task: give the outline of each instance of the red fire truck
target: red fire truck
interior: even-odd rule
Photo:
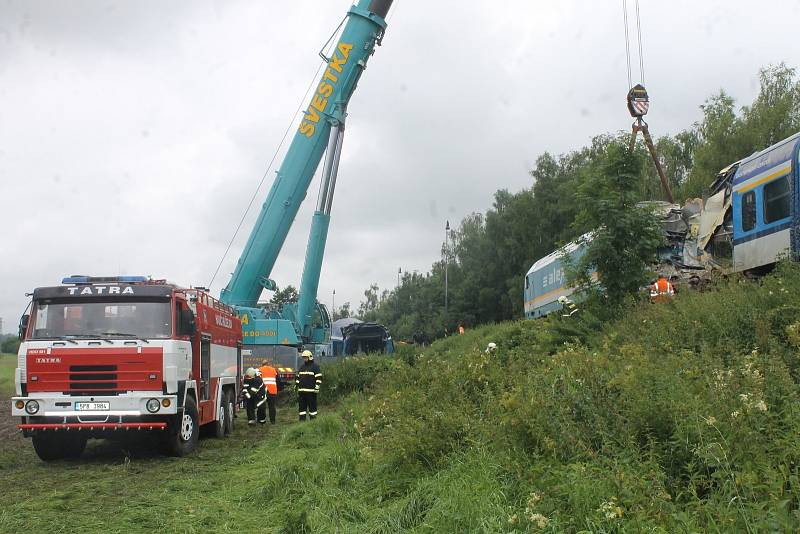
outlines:
[[[105,277],[72,276],[64,279],[61,286],[35,288],[29,313],[23,316],[20,325],[21,342],[15,379],[16,396],[12,398],[12,415],[23,418],[19,428],[32,440],[37,456],[46,461],[81,455],[89,438],[111,437],[116,433],[134,430],[158,433],[167,453],[178,456],[190,453],[197,444],[200,426],[211,425],[217,438],[232,432],[241,372],[242,325],[232,309],[213,298],[202,289],[187,289],[159,280],[135,276]]]

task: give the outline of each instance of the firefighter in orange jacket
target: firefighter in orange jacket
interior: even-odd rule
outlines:
[[[261,374],[262,379],[266,388],[266,397],[270,423],[275,425],[276,419],[276,407],[277,385],[277,371],[272,365],[272,361],[266,358],[259,369]]]
[[[650,287],[650,300],[654,302],[662,302],[671,298],[675,293],[673,285],[664,277],[660,277],[658,280],[654,280]]]
[[[303,350],[302,357],[304,362],[297,374],[296,384],[297,388],[299,404],[299,421],[305,421],[307,414],[311,420],[315,418],[317,414],[317,397],[322,381],[322,374],[320,369],[313,359],[313,353],[308,350]]]
[[[266,423],[266,397],[264,385],[262,378],[258,376],[256,368],[248,368],[243,381],[242,396],[246,406],[248,421],[248,425],[254,425],[256,422],[256,413],[258,416],[258,422],[262,424]]]

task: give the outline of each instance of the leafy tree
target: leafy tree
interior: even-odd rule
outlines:
[[[7,336],[0,344],[0,353],[17,354],[20,344],[20,340],[16,337],[12,336]]]
[[[704,116],[703,121],[695,126],[699,141],[694,153],[694,164],[682,191],[684,197],[701,197],[704,190],[721,169],[741,158],[748,149],[744,147],[739,133],[741,129],[734,107],[734,99],[721,90],[720,93],[710,98],[701,107]]]
[[[751,105],[742,108],[741,116],[737,116],[733,99],[723,91],[707,100],[701,107],[704,119],[693,127],[697,142],[693,155],[693,165],[685,184],[681,191],[683,197],[699,197],[721,169],[757,151],[765,148],[797,132],[800,128],[800,83],[796,78],[796,70],[782,64],[761,69],[759,73],[760,83],[759,94]]]
[[[657,220],[647,208],[638,206],[639,199],[635,192],[635,184],[641,174],[643,160],[639,153],[629,151],[624,139],[608,145],[605,157],[579,187],[576,197],[581,209],[575,221],[576,226],[582,228],[589,227],[594,229],[592,238],[586,242],[586,251],[577,265],[577,277],[587,288],[590,282],[589,273],[594,268],[597,272],[605,300],[610,304],[612,309],[622,303],[627,296],[635,295],[648,280],[651,273],[649,266],[656,260],[656,249],[663,242],[662,231]]]
[[[283,304],[290,303],[298,301],[298,293],[296,288],[292,285],[288,285],[282,290],[277,290],[273,295],[270,302],[274,304]]]
[[[332,320],[336,320],[344,318],[350,318],[352,313],[350,308],[351,306],[350,302],[346,302],[337,309],[332,310]]]
[[[656,149],[669,184],[676,202],[680,202],[681,191],[688,179],[694,163],[694,153],[699,143],[698,134],[694,129],[682,131],[673,137],[666,136],[659,138],[656,142]],[[650,156],[645,147],[640,144],[637,148],[644,153],[643,157],[647,158],[648,163],[645,163],[645,178],[643,182],[642,199],[657,200],[665,199],[661,184],[654,165],[650,161]]]
[[[366,301],[359,306],[359,316],[386,324],[399,339],[421,334],[431,339],[441,336],[446,328],[452,332],[459,322],[472,325],[501,321],[522,316],[522,279],[532,263],[589,230],[601,228],[595,247],[619,248],[618,256],[596,254],[601,275],[606,272],[604,303],[635,291],[646,278],[646,270],[637,258],[647,257],[653,243],[648,234],[647,215],[635,207],[636,201],[664,199],[659,180],[644,143],[638,143],[633,154],[625,154],[630,138],[604,134],[595,136],[587,146],[559,156],[545,153],[537,158],[530,187],[515,193],[502,189],[495,193],[491,207],[484,213],[471,213],[451,232],[452,244],[424,275],[405,273],[399,286],[390,291],[380,292],[374,283],[365,293]],[[656,140],[657,151],[676,200],[701,196],[719,170],[800,130],[800,89],[794,71],[783,64],[760,71],[761,86],[758,97],[749,105],[737,110],[734,100],[722,90],[705,101],[702,120],[674,136],[665,136]],[[446,265],[448,281],[448,310],[444,312],[444,276]],[[631,258],[636,259],[631,269],[614,271]],[[644,229],[644,237],[625,239]],[[633,210],[618,218],[627,205]]]
[[[742,109],[742,126],[744,130],[742,136],[748,145],[752,146],[754,150],[765,148],[784,139],[797,132],[800,127],[800,82],[795,80],[795,70],[782,63],[761,70],[759,74],[760,82],[760,89],[759,94],[751,106],[747,106]]]
[[[379,297],[379,287],[376,283],[372,283],[369,289],[365,290],[364,293],[365,300],[360,303],[358,316],[363,320],[372,320],[377,309],[380,300]]]

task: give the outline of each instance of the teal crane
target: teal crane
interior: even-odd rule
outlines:
[[[325,345],[330,339],[330,318],[325,306],[317,302],[317,292],[330,220],[330,215],[344,134],[347,106],[369,58],[382,40],[386,27],[386,16],[393,0],[358,0],[349,10],[339,39],[329,57],[323,56],[327,64],[283,161],[230,281],[221,293],[221,301],[236,308],[242,321],[245,347],[253,361],[268,356],[287,363],[286,355],[296,355],[298,346]],[[269,276],[324,153],[325,155],[320,190],[309,236],[298,301],[277,306],[257,305],[263,289],[275,290],[277,286]]]

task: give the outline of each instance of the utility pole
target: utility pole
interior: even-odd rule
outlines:
[[[398,271],[397,288],[401,287],[400,286],[400,281],[402,270],[401,266],[400,268],[399,266]]]
[[[445,230],[445,245],[444,249],[445,269],[445,307],[444,311],[445,323],[445,329],[447,328],[448,306],[448,265],[449,261],[448,246],[448,236],[450,229],[449,220],[447,220]]]
[[[335,289],[333,289],[332,298],[332,314],[335,314]]]

